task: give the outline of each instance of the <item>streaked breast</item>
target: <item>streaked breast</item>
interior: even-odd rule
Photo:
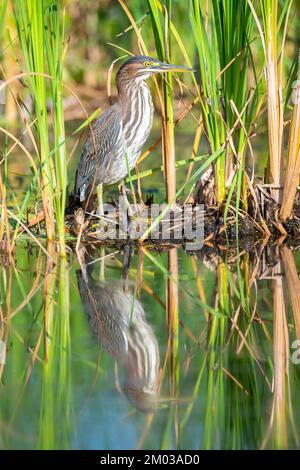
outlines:
[[[141,81],[134,85],[128,97],[128,105],[126,106],[123,118],[123,135],[126,143],[129,162],[130,167],[134,166],[145,143],[150,133],[152,126],[154,109],[150,91],[145,82]]]

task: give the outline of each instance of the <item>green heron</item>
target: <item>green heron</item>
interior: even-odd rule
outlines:
[[[74,191],[76,199],[83,205],[87,203],[93,190],[99,186],[102,195],[102,185],[108,185],[116,183],[124,179],[130,170],[135,166],[142,148],[148,137],[152,127],[154,109],[150,92],[145,80],[153,74],[174,71],[194,71],[189,68],[165,63],[147,56],[138,55],[131,58],[122,65],[117,74],[116,79],[118,98],[115,103],[106,110],[96,121],[85,143],[76,174]]]

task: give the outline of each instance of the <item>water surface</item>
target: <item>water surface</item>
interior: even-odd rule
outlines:
[[[1,297],[0,302],[2,348],[6,349],[6,357],[2,354],[0,400],[0,445],[2,449],[203,449],[292,448],[299,447],[299,364],[296,340],[300,340],[299,279],[298,274],[300,258],[286,247],[250,253],[236,252],[220,256],[214,251],[190,255],[180,248],[157,250],[133,250],[132,259],[128,247],[124,250],[96,248],[71,256],[66,262],[58,258],[52,245],[46,247],[53,260],[48,260],[38,247],[24,245],[18,247],[15,266],[0,268]]]

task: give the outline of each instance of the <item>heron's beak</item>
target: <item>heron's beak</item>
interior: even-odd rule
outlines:
[[[159,64],[152,67],[152,71],[155,72],[195,72],[195,70],[191,68],[179,65],[170,64],[168,63],[160,62]]]

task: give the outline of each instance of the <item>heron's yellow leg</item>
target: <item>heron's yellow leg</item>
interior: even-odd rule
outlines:
[[[126,206],[127,211],[128,209],[128,213],[129,219],[132,215],[131,206],[128,199],[127,194],[126,186],[124,181],[123,179],[120,186],[122,195],[124,198],[124,199]]]
[[[103,185],[101,182],[97,187],[98,208],[99,217],[99,221],[100,225],[104,225],[104,218],[103,197]],[[105,263],[105,250],[104,246],[101,246],[100,251],[100,265],[99,276],[99,280],[104,281],[105,277],[104,273]]]

